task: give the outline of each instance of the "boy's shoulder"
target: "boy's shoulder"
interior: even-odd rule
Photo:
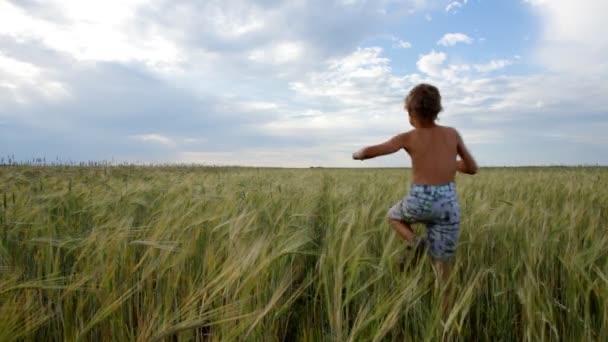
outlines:
[[[457,132],[456,128],[449,126],[437,125],[437,127],[439,127],[447,131],[456,132]]]
[[[453,127],[447,126],[442,126],[438,125],[441,129],[449,135],[452,136],[458,137],[459,135],[459,133],[457,129]]]

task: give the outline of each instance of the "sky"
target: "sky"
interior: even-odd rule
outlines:
[[[450,1],[428,0],[221,0],[192,1],[172,0],[117,0],[95,1],[69,0],[0,0],[0,156],[14,155],[17,160],[45,159],[68,161],[112,160],[116,162],[299,167],[390,167],[411,165],[405,152],[361,162],[352,160],[351,153],[366,145],[379,143],[411,128],[402,102],[409,89],[421,82],[435,84],[441,91],[444,110],[439,116],[439,123],[457,128],[480,166],[554,165],[608,165],[608,39],[604,25],[608,2],[604,0],[474,0]]]

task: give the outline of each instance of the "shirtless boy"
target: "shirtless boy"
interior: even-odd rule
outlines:
[[[409,194],[401,201],[395,204],[388,212],[388,221],[400,236],[416,246],[418,250],[422,248],[428,249],[439,281],[443,284],[448,280],[459,234],[460,209],[456,192],[454,180],[457,171],[468,174],[476,174],[477,165],[456,129],[435,124],[439,112],[442,110],[440,93],[436,87],[428,84],[419,84],[410,91],[405,100],[405,109],[409,114],[409,122],[415,128],[408,132],[400,134],[381,144],[363,148],[352,155],[355,160],[363,160],[393,153],[403,149],[410,155],[412,162],[412,180]],[[410,225],[417,222],[426,224],[426,240],[417,237]]]

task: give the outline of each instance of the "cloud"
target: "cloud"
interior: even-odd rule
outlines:
[[[300,76],[314,74],[319,66],[341,61],[356,48],[361,40],[379,33],[391,14],[381,11],[394,2],[383,0],[344,3],[340,1],[261,1],[183,2],[178,5],[173,1],[110,1],[94,5],[70,0],[37,2],[0,2],[0,89],[1,151],[25,155],[62,155],[85,160],[115,157],[119,159],[157,161],[175,160],[178,151],[232,153],[242,146],[253,146],[257,149],[274,149],[277,145],[291,147],[314,144],[313,138],[282,135],[276,131],[291,125],[282,121],[288,116],[312,119],[300,127],[313,129],[327,119],[331,126],[342,119],[321,117],[342,110],[338,104],[308,103],[287,85],[298,82],[307,83]],[[349,78],[362,84],[382,73],[387,63],[361,65],[351,58],[331,70],[335,73],[352,73]],[[399,1],[399,7],[407,11],[424,7],[424,0]],[[326,11],[326,5],[340,12]]]
[[[440,116],[442,123],[461,128],[464,137],[479,150],[493,144],[514,144],[521,140],[531,144],[541,130],[555,134],[545,139],[552,144],[560,132],[572,131],[572,136],[602,136],[599,123],[605,119],[607,90],[603,42],[593,45],[588,30],[575,25],[565,30],[551,26],[562,11],[545,2],[527,4],[541,15],[544,33],[537,56],[541,72],[510,75],[508,65],[527,63],[529,56],[522,52],[521,60],[493,55],[479,55],[480,60],[467,61],[464,56],[434,50],[420,55],[415,66],[402,56],[415,55],[389,49],[412,48],[410,42],[395,38],[383,48],[370,43],[388,35],[385,29],[409,16],[443,9],[446,2],[414,0],[321,1],[239,0],[188,2],[163,0],[139,1],[111,1],[93,5],[75,1],[0,1],[0,152],[28,156],[66,156],[81,160],[114,158],[135,161],[199,161],[207,163],[288,166],[310,166],[408,165],[404,154],[363,164],[350,161],[350,153],[364,144],[375,143],[409,128],[402,101],[406,92],[419,82],[431,82],[441,89],[446,110]],[[580,48],[581,62],[558,64],[559,53],[567,54],[568,45]],[[480,161],[493,160],[496,151],[487,150]]]
[[[33,97],[38,98],[42,98],[49,101],[57,101],[69,96],[70,92],[65,85],[46,74],[44,70],[34,64],[26,62],[7,56],[0,51],[0,101],[3,95],[23,105],[30,103]]]
[[[402,40],[396,37],[393,37],[392,40],[393,40],[393,44],[392,47],[396,49],[408,49],[412,47],[412,45],[410,42]]]
[[[338,102],[354,104],[365,101],[366,92],[373,91],[373,88],[380,86],[384,87],[399,86],[396,84],[391,84],[392,80],[386,77],[390,74],[389,60],[385,57],[381,57],[382,49],[379,47],[372,47],[368,48],[359,48],[350,55],[340,58],[331,59],[325,62],[327,70],[320,72],[312,72],[307,74],[304,80],[289,83],[290,89],[298,93],[310,96],[317,96],[332,97]],[[377,84],[380,80],[383,84]]]
[[[465,34],[461,33],[446,33],[437,43],[438,45],[447,46],[453,46],[459,43],[471,44],[473,41],[473,39]]]
[[[445,11],[448,12],[457,8],[463,7],[462,6],[462,4],[460,2],[456,1],[452,1],[446,6]]]
[[[180,51],[172,42],[156,32],[145,32],[134,30],[130,27],[131,16],[138,7],[142,5],[142,1],[106,1],[102,3],[86,3],[79,1],[70,0],[66,1],[45,1],[47,7],[29,2],[12,4],[8,2],[0,3],[0,34],[7,35],[19,40],[38,40],[51,49],[66,53],[78,60],[119,61],[123,62],[136,61],[141,62],[152,68],[161,68],[167,64],[178,63]],[[27,12],[32,9],[34,16]],[[28,3],[35,7],[28,8]],[[36,14],[42,16],[37,19]]]
[[[542,33],[541,41],[536,52],[537,63],[554,71],[581,73],[595,73],[599,70],[605,72],[608,68],[608,40],[601,37],[601,32],[605,31],[605,17],[603,13],[608,13],[608,2],[600,0],[592,0],[581,2],[575,2],[564,0],[547,1],[543,0],[527,0],[531,7],[541,17]]]
[[[480,72],[486,72],[495,71],[503,68],[512,64],[513,64],[513,60],[503,59],[500,59],[496,60],[491,60],[490,62],[483,64],[478,64],[474,65],[475,70],[479,71]]]
[[[431,76],[437,77],[441,76],[442,67],[447,57],[446,53],[440,52],[435,52],[434,50],[429,53],[425,55],[421,55],[417,63],[416,64],[419,70]]]
[[[446,13],[447,12],[451,12],[449,11],[455,12],[460,8],[467,4],[468,0],[463,0],[465,1],[453,1],[449,3],[448,4],[445,8]]]
[[[175,142],[171,139],[167,137],[160,134],[142,134],[138,135],[134,135],[130,136],[130,138],[144,142],[152,142],[159,143],[165,145],[171,146],[175,145]]]
[[[246,112],[251,111],[264,111],[275,110],[279,108],[279,105],[275,103],[271,102],[259,101],[252,101],[250,102],[245,102],[240,104],[240,109]]]
[[[251,52],[248,57],[250,60],[262,63],[283,64],[296,61],[302,57],[305,49],[303,44],[295,42],[280,42],[282,43],[273,44],[267,48],[263,49],[256,49]]]

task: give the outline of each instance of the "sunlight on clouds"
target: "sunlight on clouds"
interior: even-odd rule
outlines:
[[[13,99],[20,104],[26,104],[30,102],[30,98],[32,94],[37,94],[41,95],[48,100],[60,100],[70,95],[69,92],[63,84],[55,80],[46,78],[44,71],[35,65],[26,62],[20,61],[5,55],[0,50],[0,79],[4,79],[0,84],[0,88],[4,88],[6,92],[10,93]]]
[[[40,39],[49,48],[68,54],[78,60],[107,61],[141,61],[151,67],[166,68],[166,64],[178,63],[180,56],[179,49],[172,42],[153,32],[145,34],[132,29],[131,24],[135,11],[145,0],[90,2],[72,0],[70,1],[50,1],[45,4],[60,13],[64,18],[58,17],[57,21],[28,15],[24,10],[6,2],[0,3],[0,33],[24,40]]]
[[[40,74],[40,69],[34,65],[29,63],[24,62],[5,56],[0,50],[0,70],[5,73],[7,73],[16,78],[23,81],[28,82],[33,82]]]
[[[537,47],[537,56],[539,63],[555,71],[595,73],[599,72],[608,73],[608,41],[603,34],[606,24],[605,15],[608,11],[608,1],[590,0],[584,1],[554,0],[550,1],[542,0],[526,0],[540,17],[543,28],[543,35],[541,44]]]
[[[302,45],[298,43],[294,42],[285,42],[279,44],[274,47],[273,52],[273,58],[275,62],[280,63],[284,63],[296,60],[302,55],[303,49]]]
[[[303,81],[296,81],[289,84],[290,89],[304,95],[311,96],[331,97],[336,101],[351,105],[362,104],[370,104],[391,101],[386,99],[385,94],[390,93],[381,89],[393,89],[393,91],[403,91],[403,80],[392,77],[389,58],[381,57],[382,48],[377,47],[359,48],[351,54],[342,58],[328,60],[325,64],[328,68],[324,71],[308,73]]]

